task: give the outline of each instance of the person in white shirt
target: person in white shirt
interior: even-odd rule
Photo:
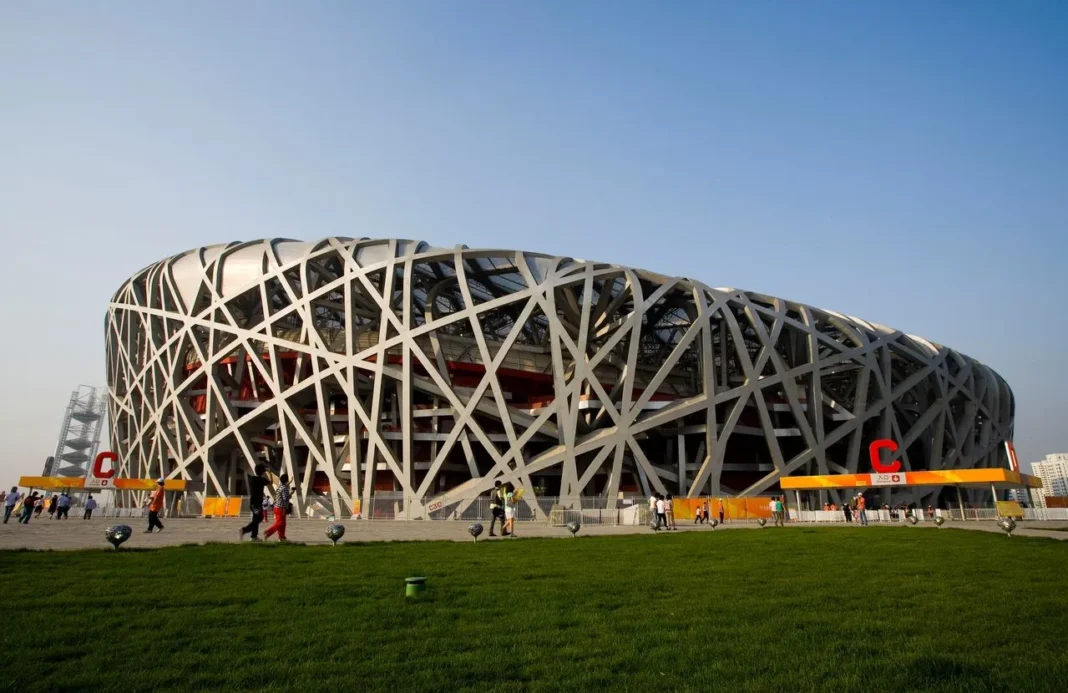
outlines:
[[[666,526],[666,505],[663,497],[658,494],[656,498],[656,525],[657,529]]]
[[[93,510],[97,507],[97,501],[90,495],[89,495],[86,502],[85,510],[83,516],[83,520],[90,520]]]
[[[7,495],[4,501],[4,514],[3,523],[7,524],[14,508],[21,496],[16,486],[13,486]]]
[[[650,522],[655,522],[657,515],[657,499],[655,494],[650,496],[648,503],[649,504]]]

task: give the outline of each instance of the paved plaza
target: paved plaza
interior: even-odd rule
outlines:
[[[165,518],[166,530],[159,533],[143,534],[147,520],[136,518],[95,518],[88,521],[73,519],[65,520],[36,519],[25,525],[10,524],[0,525],[0,549],[73,550],[91,548],[110,549],[104,538],[104,528],[114,524],[129,524],[135,532],[123,548],[149,548],[213,542],[234,543],[238,542],[238,530],[247,520],[231,519]],[[467,531],[468,523],[452,521],[372,521],[350,520],[341,522],[347,527],[344,542],[398,541],[472,541]],[[324,520],[291,520],[286,532],[290,541],[309,544],[329,544],[324,531],[331,522]],[[1022,523],[1014,534],[1068,540],[1068,531],[1056,531],[1056,528],[1068,528],[1068,522]],[[950,528],[1001,533],[994,521],[949,523],[939,530],[932,525],[892,526],[897,531],[945,531]],[[551,538],[570,538],[569,532],[564,527],[553,527],[541,522],[525,522],[518,525],[518,538],[546,537]],[[653,533],[646,526],[585,525],[579,536],[606,536]],[[760,530],[754,523],[727,523],[714,530],[706,525],[679,524],[678,532],[708,532],[741,529]],[[479,541],[500,541],[511,539],[489,537],[484,533]],[[820,525],[831,528],[858,526],[843,524]],[[781,531],[769,526],[759,531]],[[261,535],[268,525],[262,524]]]

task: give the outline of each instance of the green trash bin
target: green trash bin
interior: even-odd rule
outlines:
[[[410,577],[406,579],[406,597],[417,597],[426,591],[426,577]]]

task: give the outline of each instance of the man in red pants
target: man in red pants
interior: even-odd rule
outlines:
[[[274,523],[265,531],[265,538],[270,538],[273,534],[277,533],[280,541],[285,542],[287,539],[285,534],[286,526],[286,520],[289,507],[290,491],[288,487],[288,474],[282,474],[280,478],[280,483],[273,509]]]

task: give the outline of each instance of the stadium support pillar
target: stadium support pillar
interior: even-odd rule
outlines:
[[[960,487],[956,486],[955,488],[957,493],[958,503],[962,516],[962,521],[966,520],[965,512]]]
[[[1000,514],[998,513],[997,498],[997,493],[995,485],[991,482],[991,488],[993,499],[993,506],[995,510],[995,514],[998,519],[1000,519]]]
[[[683,496],[686,492],[686,442],[684,434],[678,434],[678,495]]]
[[[797,519],[800,523],[802,510],[800,491],[795,489],[795,494],[798,516],[797,514]]]

